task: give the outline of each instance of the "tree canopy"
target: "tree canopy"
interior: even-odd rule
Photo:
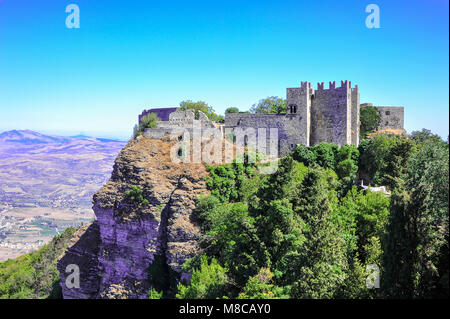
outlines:
[[[277,114],[286,113],[287,108],[286,105],[286,100],[283,99],[276,96],[272,96],[261,100],[250,108],[250,113],[275,113]]]
[[[208,105],[207,103],[203,101],[199,101],[195,102],[191,100],[185,100],[181,102],[180,103],[179,110],[186,110],[191,109],[195,111],[196,117],[198,120],[198,111],[200,111],[204,113],[208,118],[208,119],[212,121],[219,122],[223,120],[223,116],[218,115],[215,111],[212,106]]]
[[[375,131],[379,124],[379,123],[381,116],[377,109],[374,106],[368,105],[364,106],[360,106],[360,138],[362,139],[366,138],[368,134]]]

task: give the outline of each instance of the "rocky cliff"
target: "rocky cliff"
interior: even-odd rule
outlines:
[[[170,149],[176,142],[153,140],[140,137],[130,141],[119,154],[115,162],[111,178],[93,197],[93,207],[97,220],[88,227],[81,228],[75,235],[71,246],[58,262],[64,298],[146,298],[149,289],[154,288],[173,294],[174,282],[189,275],[182,272],[181,265],[184,261],[198,253],[198,240],[201,232],[192,217],[192,212],[195,207],[195,198],[207,192],[204,178],[207,173],[203,164],[176,164],[170,160]],[[80,288],[67,288],[65,283],[68,275],[65,268],[70,264],[78,265],[80,270]],[[127,198],[126,193],[134,185],[143,190],[143,197],[149,202],[135,204]]]

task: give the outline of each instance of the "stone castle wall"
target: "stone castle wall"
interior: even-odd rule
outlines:
[[[258,133],[262,137],[265,131],[266,147],[270,146],[270,128],[278,128],[278,151],[281,156],[291,153],[299,144],[308,146],[326,142],[333,143],[341,146],[346,144],[359,145],[360,109],[360,98],[359,89],[357,85],[352,89],[350,81],[342,81],[339,88],[334,81],[329,83],[328,89],[326,89],[323,82],[318,83],[318,88],[314,90],[310,82],[301,82],[301,86],[296,88],[287,88],[286,92],[287,114],[265,114],[227,113],[225,117],[224,130],[241,133],[254,131],[258,139]],[[216,124],[210,121],[204,113],[198,112],[197,118],[192,110],[183,111],[168,109],[168,113],[162,109],[152,109],[144,112],[148,113],[154,110],[167,120],[157,122],[157,129],[147,129],[144,134],[146,137],[159,139],[164,136],[173,135],[178,135],[185,129],[192,133],[194,120],[200,120],[202,129],[217,128]],[[380,125],[378,129],[392,128],[397,129],[403,129],[404,107],[385,107],[377,107],[381,115]]]
[[[192,135],[194,126],[194,120],[198,121],[195,124],[198,125],[203,129],[209,129],[216,128],[216,125],[211,121],[210,121],[204,113],[198,110],[198,117],[196,120],[195,111],[188,109],[190,110],[178,110],[171,112],[168,116],[168,121],[158,121],[156,124],[157,128],[149,128],[145,129],[144,134],[145,137],[153,139],[160,139],[166,136],[176,138],[182,135],[187,131]]]
[[[375,106],[381,116],[378,129],[376,130],[391,129],[404,129],[404,107],[392,106]]]
[[[360,97],[358,85],[357,85],[352,89],[351,96],[351,130],[351,141],[353,145],[359,145],[360,125]]]
[[[341,83],[341,87],[336,87],[335,82],[330,82],[329,89],[324,89],[324,83],[319,83],[318,89],[314,91],[311,110],[311,145],[319,144],[321,142],[325,142],[334,143],[338,145],[352,144],[351,133],[351,93],[350,82],[346,81]]]
[[[255,128],[256,137],[258,138],[258,129],[265,129],[266,139],[266,147],[269,147],[270,132],[270,128],[278,128],[279,153],[284,155],[289,153],[295,149],[296,145],[301,144],[306,140],[305,134],[306,135],[302,121],[302,117],[297,114],[259,114],[237,113],[231,113],[225,115],[225,129],[229,129],[234,130],[238,128],[244,129],[249,128]]]

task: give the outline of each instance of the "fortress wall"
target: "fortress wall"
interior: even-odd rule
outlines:
[[[266,128],[266,133],[267,146],[268,148],[270,136],[268,128],[278,128],[279,146],[279,155],[286,155],[293,151],[298,144],[302,144],[306,139],[306,131],[305,127],[302,123],[302,117],[298,114],[244,114],[234,113],[232,114],[226,114],[225,119],[225,128],[229,128],[234,129],[238,127],[241,128],[246,128],[250,127],[255,129],[257,133],[258,128]]]
[[[357,84],[353,90],[352,88],[351,99],[351,142],[352,144],[357,146],[359,145],[360,123],[360,98],[359,89]]]
[[[379,126],[376,130],[391,129],[404,129],[404,107],[394,106],[375,106],[381,116]]]
[[[312,100],[311,115],[311,145],[318,144],[324,142],[334,143],[338,145],[351,144],[351,90],[349,86],[349,82],[343,82],[342,87],[336,88],[324,89],[323,82],[318,89],[314,91],[314,96]]]
[[[178,131],[171,128],[154,128],[150,129],[148,128],[143,132],[144,137],[151,139],[160,139],[166,136],[174,136],[179,135],[183,133],[183,130],[181,129]]]
[[[204,128],[214,128],[216,127],[212,121],[210,121],[208,117],[203,112],[199,111],[198,114],[199,114],[199,118],[198,119],[201,123],[201,127]]]
[[[195,115],[194,111],[189,109],[189,110],[184,111],[180,110],[170,113],[168,123],[160,123],[163,125],[167,125],[173,127],[192,127],[194,119],[195,119]]]

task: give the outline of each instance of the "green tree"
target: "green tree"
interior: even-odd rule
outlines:
[[[254,171],[254,164],[250,163],[239,163],[235,161],[233,163],[214,166],[208,166],[207,169],[209,171],[210,175],[205,179],[208,189],[211,190],[211,194],[215,196],[223,202],[228,201],[234,202],[242,200],[245,196],[249,196],[249,193],[257,190],[249,189],[250,185],[246,181],[255,174]]]
[[[225,110],[225,114],[232,113],[239,113],[239,109],[235,107],[230,107]]]
[[[294,160],[304,163],[304,165],[309,166],[313,165],[316,161],[316,155],[314,151],[311,148],[301,144],[297,145],[296,149],[292,155]]]
[[[229,284],[228,278],[226,274],[226,270],[219,264],[217,260],[213,258],[209,264],[208,259],[206,255],[202,255],[201,260],[200,267],[193,270],[192,276],[189,285],[184,285],[183,283],[179,282],[177,287],[178,291],[175,298],[182,299],[213,299],[220,298],[227,293],[227,287]]]
[[[335,169],[335,156],[338,150],[338,146],[334,144],[330,143],[322,142],[321,143],[312,147],[314,154],[315,152],[316,160],[317,164],[322,167],[325,168]]]
[[[359,174],[370,183],[377,185],[387,185],[393,187],[395,178],[402,176],[405,172],[408,166],[408,162],[410,158],[416,151],[415,143],[407,137],[403,136],[379,134],[369,140],[363,140],[360,144],[358,148],[360,152],[359,163]]]
[[[414,141],[407,137],[403,136],[398,136],[393,140],[394,142],[390,148],[388,153],[385,158],[386,163],[383,175],[382,184],[389,186],[392,190],[395,185],[395,179],[403,177],[405,175],[408,168],[408,163],[411,157],[416,151],[416,145]]]
[[[359,196],[354,198],[356,205],[357,212],[355,216],[356,224],[356,233],[358,236],[358,250],[363,262],[367,261],[366,251],[371,242],[374,240],[373,236],[379,240],[384,236],[384,232],[388,221],[389,214],[390,198],[379,192],[359,192]]]
[[[329,190],[330,186],[326,172],[321,168],[312,168],[305,176],[296,193],[294,201],[294,212],[303,220],[302,234],[306,239],[298,251],[298,256],[292,255],[292,264],[288,270],[289,274],[295,281],[292,288],[291,296],[297,298],[331,298],[336,295],[340,286],[346,278],[347,262],[345,252],[345,243],[337,228],[333,223],[332,212],[330,205]]]
[[[298,248],[302,242],[300,222],[298,218],[294,214],[291,203],[286,199],[274,200],[269,203],[268,207],[263,206],[260,210],[255,222],[258,232],[258,236],[265,244],[271,256],[271,260],[275,263],[282,258],[285,254]],[[273,267],[277,268],[276,263]]]
[[[381,116],[377,109],[372,106],[368,105],[366,106],[361,106],[360,111],[360,138],[362,139],[366,138],[368,134],[375,131],[379,124],[379,123]]]
[[[440,231],[443,223],[436,224],[436,217],[433,213],[430,196],[432,188],[428,185],[424,184],[417,185],[410,193],[406,190],[401,180],[392,198],[391,212],[387,232],[383,257],[383,291],[387,297],[398,298],[423,298],[444,297],[436,293],[440,291],[448,294],[448,279],[443,279],[448,273],[448,269],[440,269],[439,264],[441,258],[442,248],[446,243],[445,233]],[[441,284],[447,285],[446,290]],[[446,252],[448,260],[448,249]]]
[[[277,114],[286,113],[286,100],[283,99],[276,96],[271,96],[261,100],[250,108],[250,112],[253,113],[273,113]]]
[[[420,145],[427,144],[438,144],[443,143],[442,139],[437,135],[432,133],[430,130],[424,128],[420,131],[415,131],[411,132],[410,137],[418,144],[422,144]]]
[[[242,292],[238,295],[238,299],[285,299],[289,298],[288,292],[286,288],[278,287],[272,283],[273,273],[267,268],[261,268],[257,275],[250,277],[245,286]]]
[[[298,163],[290,156],[286,156],[280,160],[277,171],[266,179],[264,181],[259,189],[256,197],[251,205],[258,207],[267,207],[272,200],[279,200],[286,199],[291,200],[294,195],[295,188],[302,182],[304,175],[308,170],[303,163]]]
[[[183,110],[184,111],[190,109],[194,110],[196,119],[198,119],[198,112],[200,111],[204,113],[208,118],[209,120],[217,122],[221,121],[224,118],[217,115],[212,106],[208,105],[206,102],[202,101],[193,102],[192,100],[186,100],[181,102],[180,103],[179,110]]]

